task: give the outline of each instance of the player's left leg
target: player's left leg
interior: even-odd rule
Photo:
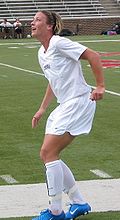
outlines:
[[[70,207],[68,211],[65,215],[65,220],[69,220],[74,219],[82,215],[88,214],[91,210],[91,208],[89,204],[87,203],[83,203],[85,204],[70,204]]]
[[[61,162],[62,166],[64,175],[64,191],[67,195],[68,194],[70,201],[70,207],[67,213],[66,214],[66,218],[65,218],[66,220],[73,219],[81,215],[88,213],[90,210],[91,212],[91,208],[88,203],[86,203],[81,194],[79,189],[78,188],[76,184],[76,182],[72,173],[68,166],[62,161]]]
[[[45,209],[47,210],[41,211],[39,216],[32,219],[33,220],[65,220],[65,213],[63,212],[59,215],[53,215],[51,211],[49,209]]]

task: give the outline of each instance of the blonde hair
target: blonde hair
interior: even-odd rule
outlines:
[[[47,18],[47,23],[51,25],[53,25],[53,29],[52,27],[53,33],[54,35],[59,34],[62,29],[63,25],[63,23],[61,19],[60,15],[52,11],[44,10],[42,11],[41,11]]]

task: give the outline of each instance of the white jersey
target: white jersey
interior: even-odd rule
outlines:
[[[40,65],[44,73],[46,78],[47,78],[54,93],[57,98],[57,102],[59,103],[63,103],[69,100],[82,95],[90,91],[91,90],[90,86],[88,86],[84,78],[79,58],[82,54],[82,53],[88,48],[76,42],[74,42],[69,39],[63,37],[57,36],[54,35],[51,39],[50,42],[49,46],[46,52],[43,46],[42,45],[38,52],[38,57]]]

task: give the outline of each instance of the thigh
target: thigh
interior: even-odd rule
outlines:
[[[59,155],[61,151],[71,143],[75,137],[71,135],[67,132],[62,135],[58,135],[46,134],[44,138],[43,144],[41,148],[41,157],[45,163],[48,162],[49,162],[59,159]]]

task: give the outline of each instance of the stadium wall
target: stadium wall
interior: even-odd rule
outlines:
[[[113,25],[114,23],[119,22],[120,22],[120,16],[116,17],[112,17],[114,16],[110,17],[87,17],[75,18],[73,19],[69,18],[63,19],[64,28],[70,29],[72,31],[76,34],[81,35],[100,35],[102,31],[110,29]],[[27,35],[30,35],[31,31],[31,27],[30,25],[31,21],[27,21],[22,21],[23,25],[23,35],[24,39]],[[0,30],[0,38],[3,38],[3,34]]]
[[[72,18],[63,19],[64,28],[67,28],[74,32],[75,34],[84,35],[97,35],[101,34],[102,31],[107,30],[112,27],[114,23],[119,22],[120,22],[120,16],[118,17],[101,17],[103,18],[95,17],[97,18],[90,17],[78,18],[70,19]],[[30,32],[30,27],[26,27],[26,31],[25,35],[29,34]]]
[[[110,29],[113,25],[114,23],[119,22],[120,22],[120,16],[116,17],[103,17],[101,18],[97,17],[95,18],[91,17],[78,18],[70,19],[66,18],[68,19],[63,19],[64,28],[67,28],[74,32],[75,34],[82,35],[97,35],[101,34],[102,31]],[[30,30],[26,30],[28,35]]]
[[[65,19],[64,22],[64,26],[65,28],[69,28],[71,30],[75,33],[79,34],[80,35],[97,35],[102,34],[100,33],[104,30],[107,30],[111,28],[112,27],[114,23],[119,22],[120,22],[120,16],[118,17],[105,17],[97,18],[99,17],[93,18],[94,17],[84,18],[69,19]]]

